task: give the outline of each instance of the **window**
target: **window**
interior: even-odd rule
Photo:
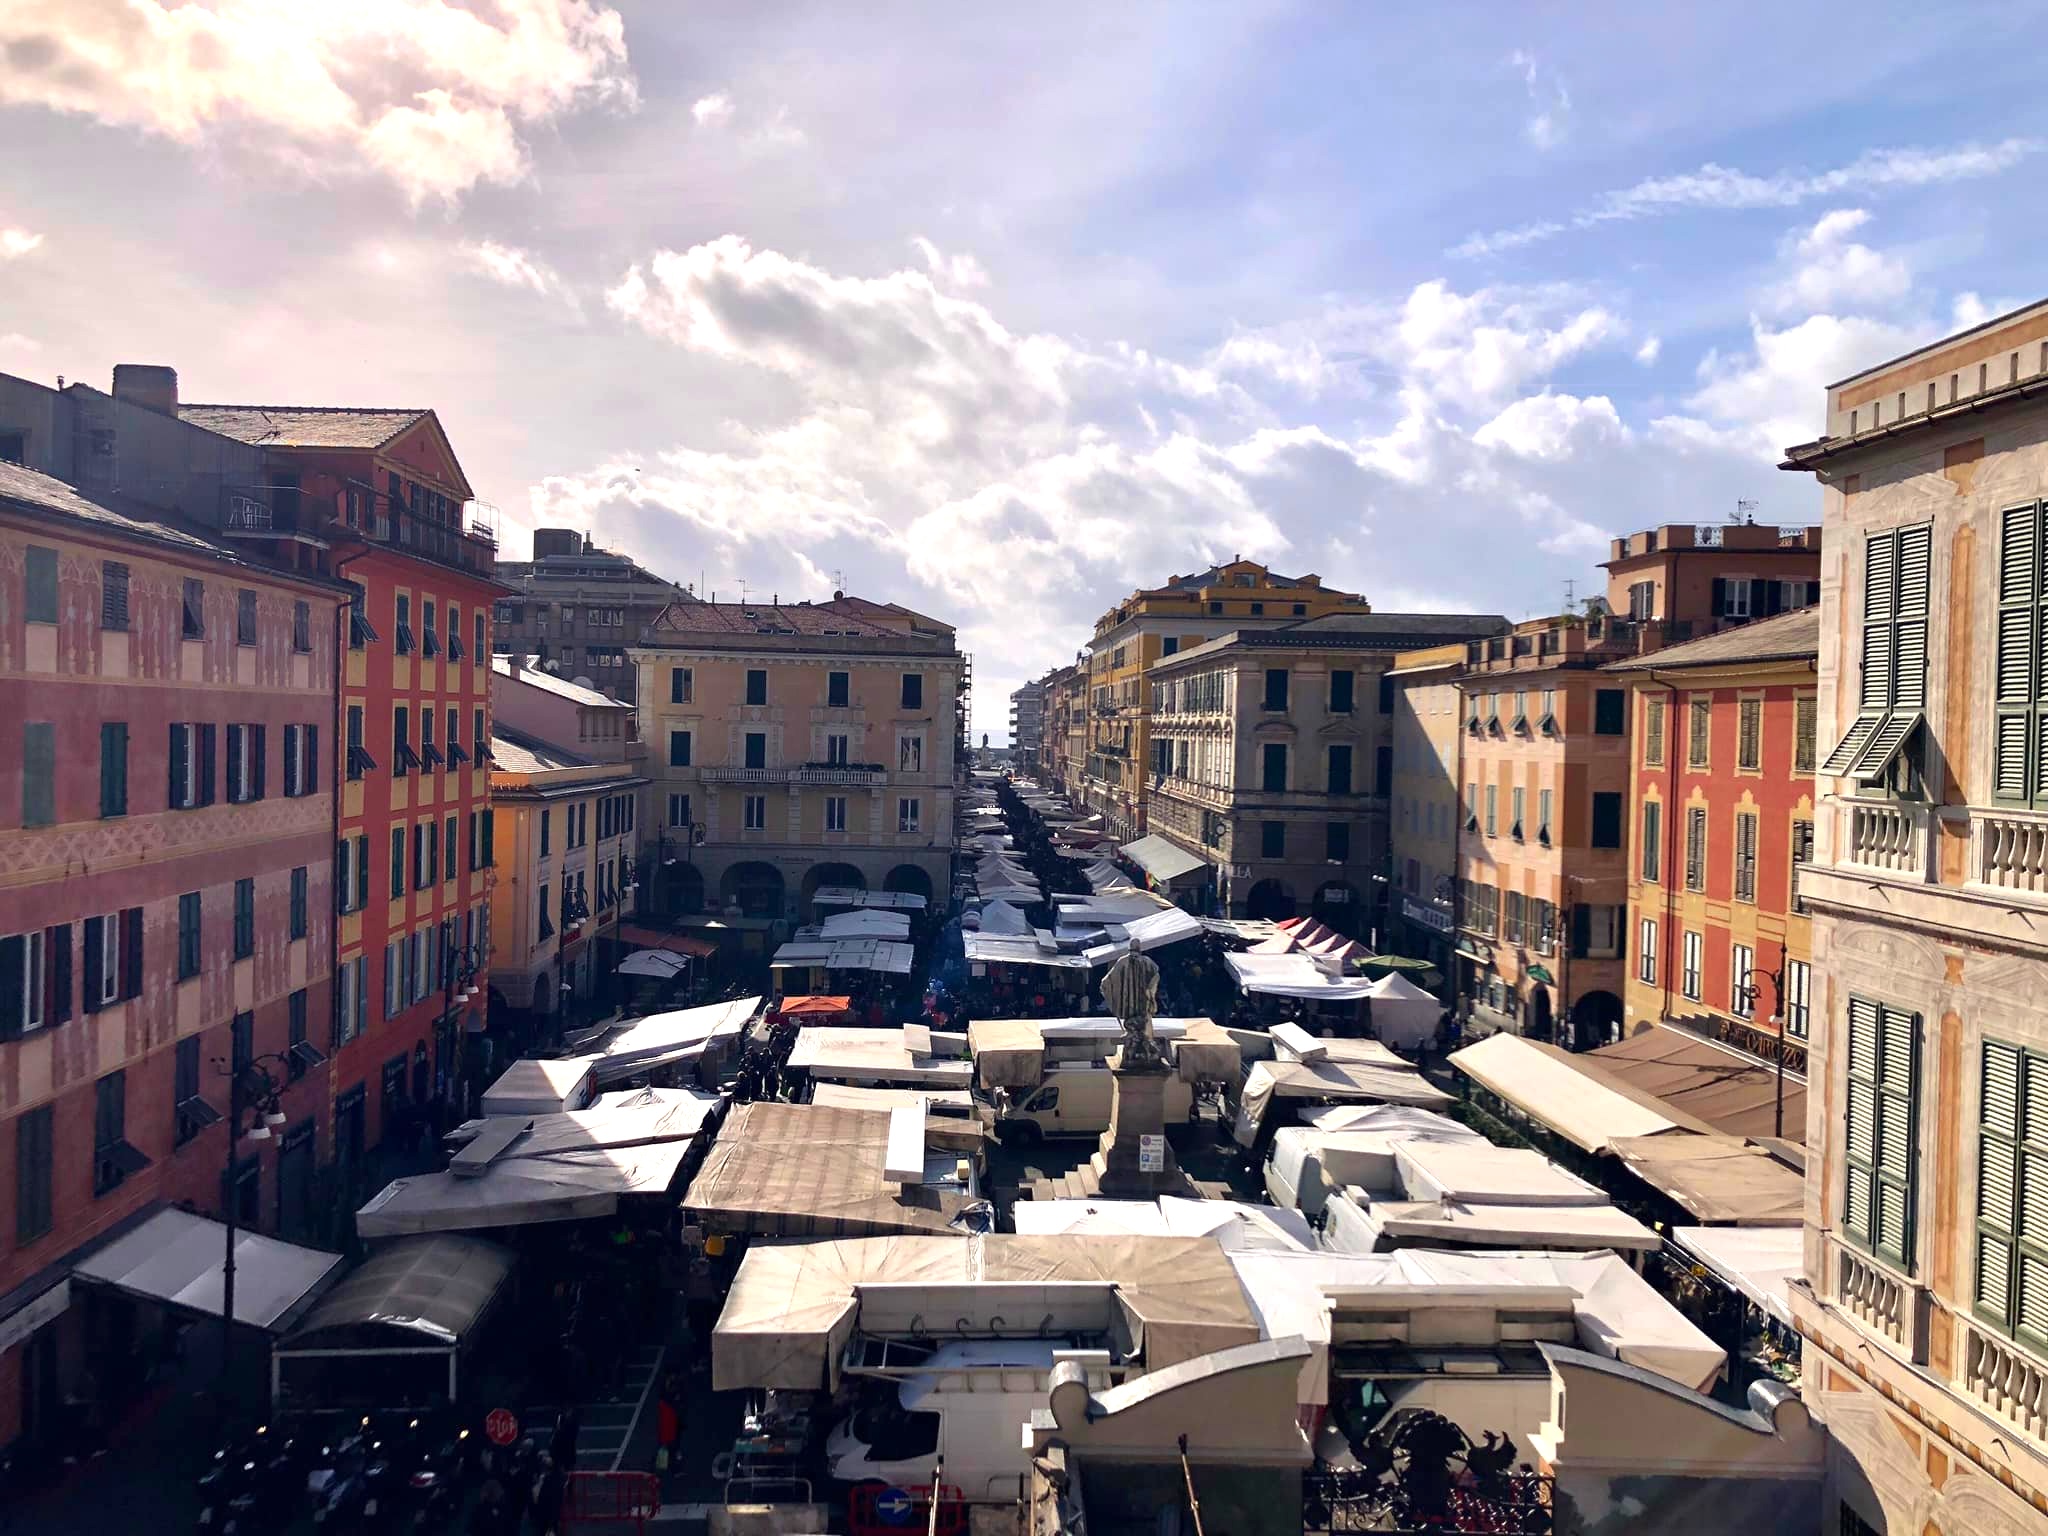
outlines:
[[[1704,806],[1694,806],[1687,809],[1687,827],[1685,885],[1687,890],[1698,892],[1704,891],[1705,883],[1708,825],[1708,812]]]
[[[1347,862],[1350,857],[1350,824],[1346,822],[1331,822],[1326,824],[1326,847],[1325,856],[1328,861],[1339,863]]]
[[[1391,745],[1383,744],[1375,748],[1374,779],[1374,794],[1385,797],[1391,794],[1393,771],[1393,749]]]
[[[233,890],[233,957],[238,960],[253,957],[255,945],[255,883],[253,878],[244,878],[235,882]]]
[[[1754,949],[1749,945],[1735,944],[1731,949],[1730,990],[1730,1011],[1737,1017],[1747,1019],[1753,1017],[1756,995],[1756,984],[1754,976]]]
[[[297,1081],[307,1070],[309,1052],[299,1049],[307,1045],[308,1009],[308,991],[301,987],[288,995],[288,1033],[286,1059],[290,1078]]]
[[[350,781],[360,780],[366,771],[376,766],[364,747],[364,708],[360,705],[352,704],[347,707],[346,726],[347,731],[345,774]]]
[[[692,733],[687,730],[671,730],[669,734],[669,766],[686,767],[691,765],[692,757]]]
[[[1881,782],[1919,724],[1924,707],[1932,529],[1924,525],[1868,535],[1866,543],[1858,714],[1819,772],[1824,775],[1852,777],[1865,786]],[[2035,592],[2038,581],[2038,508],[2030,507],[2004,513],[2000,565],[2000,603],[1996,698],[2000,708],[1994,724],[1993,789],[2001,798],[2030,798],[2028,701],[2039,693]]]
[[[1484,828],[1486,836],[1491,837],[1498,835],[1498,784],[1488,784],[1485,788],[1485,819]]]
[[[1751,617],[1754,609],[1753,590],[1756,584],[1750,577],[1716,579],[1718,600],[1714,605],[1714,611],[1718,616],[1741,619]]]
[[[831,766],[846,766],[850,760],[850,736],[846,733],[831,733],[825,737],[826,761]]]
[[[743,829],[751,831],[765,830],[766,820],[766,797],[759,795],[748,795],[743,797]]]
[[[1758,771],[1761,766],[1761,740],[1763,701],[1759,698],[1749,697],[1738,700],[1738,738],[1737,769],[1745,771]]]
[[[352,840],[345,838],[337,841],[334,875],[337,899],[337,911],[343,915],[361,909],[366,901],[369,880],[367,835],[361,835]]]
[[[484,664],[487,656],[485,631],[485,620],[482,612],[478,611],[473,615],[472,664],[480,666]]]
[[[767,681],[768,675],[766,669],[749,669],[746,674],[745,687],[745,703],[750,706],[765,706],[767,702]]]
[[[472,722],[472,754],[475,762],[480,766],[488,761],[490,754],[490,739],[486,731],[485,712],[483,708],[479,707],[473,711]]]
[[[917,673],[904,673],[901,679],[901,707],[907,711],[914,711],[923,709],[923,676]]]
[[[1347,714],[1354,711],[1355,672],[1346,668],[1331,671],[1329,678],[1329,712],[1333,714]],[[1382,674],[1380,681],[1382,703],[1381,713],[1390,712],[1392,679]]]
[[[1327,748],[1327,787],[1330,795],[1349,794],[1352,790],[1352,749],[1349,745],[1333,744]]]
[[[49,1232],[53,1224],[54,1149],[53,1144],[53,1106],[47,1104],[23,1113],[17,1120],[17,1242],[25,1245]]]
[[[1638,980],[1644,984],[1655,985],[1657,981],[1657,949],[1658,927],[1656,920],[1644,917],[1639,924],[1638,965]]]
[[[2005,1332],[2023,1335],[2037,1350],[2048,1346],[2048,1215],[2039,1194],[2048,1178],[2048,1055],[1989,1040],[1983,1046],[1975,1258],[1975,1312]]]
[[[308,919],[308,869],[304,866],[292,868],[290,875],[288,938],[293,941],[307,937]]]
[[[918,833],[921,829],[921,799],[912,797],[899,798],[898,833]]]
[[[1792,823],[1791,842],[1791,861],[1795,866],[1813,860],[1814,824],[1811,820],[1796,820]]]
[[[1758,817],[1753,813],[1738,813],[1735,818],[1734,900],[1753,904],[1756,899]]]
[[[460,661],[464,653],[462,638],[460,608],[452,603],[448,605],[446,616],[446,643],[447,655],[451,661]]]
[[[1288,747],[1282,743],[1268,743],[1262,745],[1262,791],[1270,793],[1284,792],[1288,789],[1287,778]]]
[[[440,648],[437,630],[437,612],[435,600],[424,599],[422,605],[421,649],[424,657],[431,658],[438,655]]]
[[[668,822],[669,826],[687,827],[691,824],[689,795],[671,793],[668,798]]]
[[[1556,689],[1546,688],[1541,691],[1539,716],[1537,722],[1538,729],[1548,736],[1556,736],[1558,732],[1558,722],[1556,712]]]
[[[443,842],[442,878],[446,881],[451,881],[456,877],[457,871],[456,849],[457,845],[457,818],[451,815],[446,818]]]
[[[95,1013],[127,996],[122,987],[124,976],[122,948],[127,913],[88,917],[83,926],[84,1012]],[[140,930],[140,909],[129,909],[133,912],[138,939]],[[139,963],[131,968],[139,974]]]
[[[1688,744],[1687,765],[1689,769],[1704,770],[1710,767],[1711,695],[1688,695]]]
[[[541,884],[538,891],[538,916],[537,935],[539,939],[544,940],[553,936],[555,929],[551,916],[548,885]]]
[[[847,799],[843,796],[829,796],[825,798],[824,815],[824,830],[829,833],[844,833],[847,829]]]
[[[31,544],[25,551],[25,622],[55,624],[58,620],[58,560],[56,550]]]
[[[1646,698],[1644,702],[1644,766],[1661,767],[1665,763],[1665,700],[1661,698]]]
[[[46,1021],[49,984],[46,965],[46,938],[42,931],[0,938],[0,1039],[8,1039],[41,1028]]]
[[[415,649],[415,641],[411,625],[411,600],[407,594],[397,594],[395,598],[395,649],[397,654],[409,654]]]
[[[493,815],[487,812],[482,815],[481,828],[482,858],[483,868],[495,868],[494,835],[495,821]]]
[[[1261,857],[1272,861],[1285,857],[1285,822],[1276,820],[1261,821]]]
[[[1169,636],[1162,638],[1160,654],[1162,659],[1178,653],[1180,643],[1178,637]]]
[[[392,829],[390,855],[390,896],[395,899],[404,897],[407,888],[405,876],[406,864],[406,829],[401,826]]]
[[[1848,1090],[1846,1112],[1846,1185],[1841,1226],[1853,1240],[1911,1272],[1916,1211],[1917,1063],[1919,1016],[1853,994],[1848,1001]],[[2002,1107],[1987,1093],[1987,1111],[1995,1113]]]
[[[1631,621],[1644,622],[1654,618],[1655,600],[1655,581],[1644,581],[1632,584],[1628,590],[1628,616]]]
[[[1595,693],[1595,714],[1594,729],[1596,735],[1620,736],[1626,734],[1626,691],[1617,689],[1598,689]]]
[[[1686,931],[1683,935],[1683,952],[1681,976],[1681,992],[1688,1000],[1699,1001],[1701,996],[1701,969],[1703,944],[1702,935],[1695,931]]]
[[[1622,813],[1624,796],[1618,792],[1595,792],[1592,797],[1591,836],[1590,846],[1597,849],[1618,848],[1622,846]]]
[[[257,642],[257,593],[249,589],[239,589],[237,593],[237,645],[254,646]]]
[[[261,726],[230,724],[227,729],[226,791],[228,803],[246,803],[263,798],[265,728]]]
[[[104,561],[101,567],[102,586],[101,627],[105,631],[125,632],[129,627],[129,568],[124,562]]]
[[[1811,970],[1809,962],[1787,958],[1784,964],[1784,997],[1782,1001],[1785,1031],[1788,1037],[1802,1041],[1809,1038],[1811,1010]]]
[[[49,722],[27,722],[23,729],[22,825],[26,827],[48,826],[55,822],[55,726]]]
[[[367,956],[359,955],[352,960],[341,962],[336,974],[335,1005],[331,1043],[337,1049],[361,1035],[365,1027],[367,1015]]]
[[[1646,882],[1661,882],[1661,838],[1662,804],[1656,801],[1646,801],[1642,808],[1642,854],[1639,877]]]
[[[1262,707],[1267,710],[1287,710],[1289,700],[1289,671],[1284,668],[1266,669],[1264,676],[1264,691]]]
[[[836,708],[848,707],[850,692],[849,688],[850,674],[844,671],[830,671],[827,677],[827,707]]]
[[[98,1079],[96,1086],[94,1195],[103,1195],[120,1184],[132,1173],[140,1171],[148,1162],[125,1141],[125,1072],[117,1070]]]
[[[1552,790],[1545,788],[1538,791],[1538,809],[1536,835],[1538,842],[1547,846],[1552,841]]]
[[[202,639],[205,634],[205,588],[203,580],[195,578],[186,578],[182,585],[182,636],[186,639]]]
[[[1810,694],[1801,694],[1794,698],[1794,728],[1795,732],[1794,771],[1800,773],[1811,773],[1815,770],[1816,746],[1817,696]]]
[[[743,738],[744,766],[751,769],[763,769],[766,765],[766,751],[767,735],[762,732],[746,732]]]
[[[252,1012],[243,1011],[235,1014],[231,1024],[231,1070],[237,1074],[245,1071],[254,1058],[254,1016]]]
[[[201,940],[202,904],[200,892],[193,892],[180,895],[178,913],[178,935],[177,980],[182,981],[198,976],[201,965]]]
[[[1210,600],[1207,605],[1208,613],[1213,616],[1222,614],[1224,610],[1224,604],[1219,600]]]
[[[421,766],[421,760],[410,746],[411,710],[403,704],[394,707],[393,718],[393,774],[402,774],[413,768]]]

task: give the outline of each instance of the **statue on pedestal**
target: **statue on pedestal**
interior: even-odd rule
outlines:
[[[1124,1039],[1118,1065],[1124,1070],[1163,1070],[1165,1060],[1151,1026],[1156,1012],[1160,970],[1133,940],[1127,953],[1109,969],[1102,984],[1102,996],[1122,1028]]]

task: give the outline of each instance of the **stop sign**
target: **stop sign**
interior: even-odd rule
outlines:
[[[491,1411],[484,1420],[484,1431],[487,1438],[496,1446],[510,1446],[518,1435],[519,1423],[515,1414],[508,1409],[500,1408]]]

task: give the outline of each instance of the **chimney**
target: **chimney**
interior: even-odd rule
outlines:
[[[174,419],[178,413],[178,383],[175,368],[159,365],[119,364],[113,368],[112,395],[116,399]]]
[[[519,649],[515,648],[508,656],[510,676],[515,680],[519,680],[524,669],[525,658]]]

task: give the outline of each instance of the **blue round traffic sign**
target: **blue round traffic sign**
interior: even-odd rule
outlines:
[[[876,1500],[875,1508],[877,1516],[885,1523],[891,1525],[909,1524],[914,1512],[914,1501],[910,1493],[900,1488],[892,1487],[884,1491]]]

